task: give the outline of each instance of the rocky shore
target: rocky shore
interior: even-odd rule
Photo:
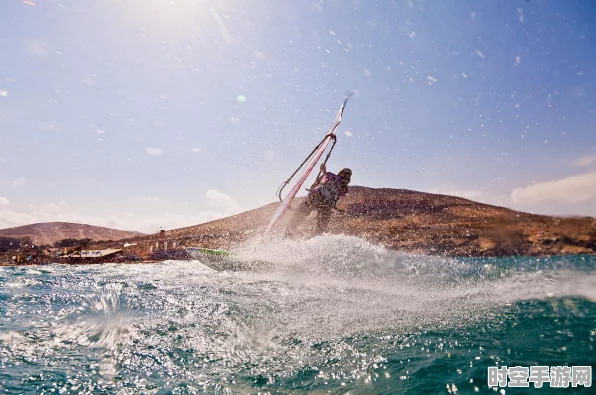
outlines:
[[[531,214],[480,203],[457,197],[398,189],[381,189],[353,186],[348,194],[340,200],[338,207],[344,211],[332,214],[328,232],[334,234],[343,234],[363,238],[395,250],[418,254],[460,257],[541,256],[559,255],[596,254],[596,219],[591,217],[556,217]],[[257,209],[214,221],[189,227],[165,231],[150,235],[137,235],[120,240],[92,242],[85,248],[98,250],[120,249],[121,253],[107,259],[62,259],[64,263],[90,263],[111,262],[132,263],[161,261],[167,259],[189,259],[184,247],[232,249],[238,244],[262,235],[278,203],[273,203]],[[299,229],[299,237],[308,237],[314,229],[315,218],[312,214]],[[34,255],[27,263],[34,264],[56,262],[56,258],[49,255]],[[286,215],[271,233],[281,232],[291,215]],[[12,252],[0,254],[1,264],[10,264]],[[303,198],[299,198],[293,203],[296,208]],[[55,236],[44,234],[46,238]]]
[[[330,233],[351,235],[364,238],[396,250],[420,254],[473,257],[508,256],[537,256],[579,254],[596,254],[596,219],[589,217],[555,217],[531,214],[480,203],[457,197],[398,189],[381,189],[353,186],[348,194],[340,200],[338,207],[345,210],[344,214],[336,213],[332,216],[329,228]],[[158,234],[128,239],[129,243],[136,243],[135,252],[145,258],[163,242],[171,249],[194,246],[228,249],[241,242],[261,234],[265,229],[277,205],[273,203],[260,208],[222,219],[190,227],[166,231],[162,236]],[[310,217],[301,228],[306,234],[314,228],[314,218]],[[101,247],[113,247],[104,243]],[[297,199],[294,207],[302,200]]]

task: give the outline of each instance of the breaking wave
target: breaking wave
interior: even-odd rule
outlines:
[[[217,392],[226,393],[283,392],[389,392],[438,392],[455,383],[461,393],[486,387],[486,366],[493,366],[496,360],[524,363],[529,359],[550,363],[595,362],[591,348],[595,333],[588,323],[596,317],[596,260],[591,257],[554,258],[462,259],[420,256],[392,251],[358,238],[338,235],[325,235],[306,240],[252,240],[233,249],[235,259],[246,265],[245,270],[218,270],[217,265],[196,261],[169,261],[158,264],[75,266],[53,265],[34,268],[18,267],[0,268],[0,312],[4,318],[0,326],[1,381],[8,391],[37,393],[53,389],[64,392],[172,393]],[[553,340],[552,348],[539,347],[522,332]],[[268,262],[267,270],[249,270],[254,262]]]

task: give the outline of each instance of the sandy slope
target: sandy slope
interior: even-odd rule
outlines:
[[[348,195],[340,200],[338,207],[346,210],[345,214],[333,214],[328,232],[359,236],[398,250],[429,254],[457,256],[546,255],[557,254],[596,254],[596,219],[587,217],[577,218],[552,217],[530,214],[471,201],[463,198],[397,189],[377,189],[353,186]],[[168,248],[186,246],[200,246],[212,248],[231,248],[238,243],[262,234],[277,205],[274,203],[233,216],[199,225],[167,231],[164,241],[168,241]],[[144,254],[161,239],[159,234],[133,238],[138,243],[137,252]],[[315,227],[312,215],[301,228],[306,235]],[[275,228],[284,229],[282,223]]]

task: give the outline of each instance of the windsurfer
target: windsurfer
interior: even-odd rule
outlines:
[[[324,162],[320,167],[322,176],[313,186],[306,198],[299,206],[286,231],[286,235],[291,235],[295,229],[313,210],[317,212],[317,223],[316,230],[317,234],[325,232],[327,228],[333,208],[339,211],[336,207],[338,200],[348,192],[348,184],[350,183],[352,172],[349,168],[342,169],[337,175],[327,171]]]

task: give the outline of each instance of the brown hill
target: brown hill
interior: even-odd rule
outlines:
[[[361,237],[397,250],[434,255],[465,256],[543,255],[568,254],[596,254],[596,220],[590,217],[574,218],[553,217],[519,212],[505,208],[480,203],[457,197],[395,189],[377,189],[355,186],[340,201],[337,207],[345,209],[345,214],[333,214],[328,231]],[[222,219],[190,227],[167,231],[164,236],[153,235],[136,238],[138,253],[145,254],[159,243],[167,242],[170,249],[185,246],[200,246],[210,248],[231,248],[234,244],[263,233],[277,205],[273,203],[260,208]],[[307,232],[314,228],[314,219],[312,215],[301,228]],[[295,208],[302,199],[296,199]],[[282,222],[276,229],[284,228]]]
[[[34,243],[39,245],[52,244],[56,241],[69,238],[78,239],[89,238],[96,241],[103,240],[118,240],[143,235],[139,232],[129,231],[125,231],[83,224],[60,222],[49,222],[47,223],[39,223],[0,230],[0,237],[15,238],[23,239],[28,237]]]

